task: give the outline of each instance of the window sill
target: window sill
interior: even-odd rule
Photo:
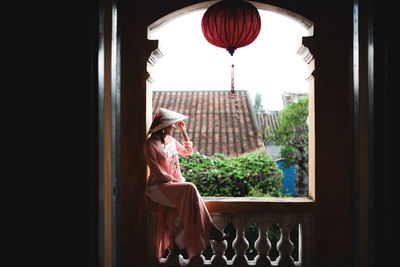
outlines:
[[[267,212],[284,213],[288,212],[295,213],[308,213],[313,211],[315,206],[315,201],[310,198],[284,197],[280,198],[272,197],[202,197],[210,213],[244,213]]]

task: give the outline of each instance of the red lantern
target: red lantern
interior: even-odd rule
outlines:
[[[203,16],[202,21],[202,31],[207,41],[218,47],[225,48],[233,56],[234,51],[238,48],[251,44],[257,37],[261,28],[261,19],[259,14],[257,8],[248,2],[241,0],[223,0],[209,7]],[[233,63],[232,66],[231,92],[234,93],[233,76]]]

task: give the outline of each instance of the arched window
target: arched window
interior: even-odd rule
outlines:
[[[312,218],[309,214],[309,204],[315,200],[314,149],[314,83],[312,73],[314,66],[313,57],[307,47],[302,44],[301,36],[313,36],[313,26],[311,22],[297,14],[275,7],[258,3],[254,3],[263,15],[275,16],[284,21],[291,21],[302,28],[301,35],[287,43],[279,41],[279,34],[284,35],[284,30],[280,28],[279,24],[267,23],[261,27],[276,29],[275,35],[265,36],[270,38],[271,43],[276,42],[275,47],[267,48],[262,52],[249,46],[247,50],[256,50],[257,56],[244,55],[248,60],[241,66],[237,64],[238,59],[234,58],[236,74],[241,71],[250,78],[241,84],[240,78],[235,79],[237,92],[233,98],[229,94],[229,80],[230,76],[226,75],[226,83],[216,81],[214,87],[201,82],[212,77],[225,75],[215,70],[227,68],[226,74],[230,71],[230,55],[221,49],[209,46],[221,54],[221,59],[209,65],[210,73],[195,68],[205,55],[200,53],[198,48],[200,40],[195,39],[186,45],[193,50],[185,53],[178,44],[184,43],[177,38],[181,36],[189,37],[187,32],[181,29],[176,36],[170,36],[171,45],[166,42],[161,33],[163,26],[167,27],[172,25],[175,19],[176,24],[183,26],[190,30],[190,22],[183,22],[185,17],[192,16],[200,22],[206,7],[200,4],[172,13],[148,26],[148,39],[159,40],[158,49],[154,50],[148,62],[148,71],[150,75],[147,83],[148,89],[156,88],[146,102],[151,103],[153,112],[160,106],[188,115],[188,132],[194,143],[194,148],[213,165],[218,160],[211,156],[220,153],[237,158],[241,155],[261,148],[271,156],[273,151],[268,151],[268,146],[279,146],[268,142],[268,133],[279,127],[277,111],[257,109],[254,105],[254,98],[257,91],[246,90],[250,81],[255,80],[255,76],[280,80],[283,91],[276,97],[282,106],[276,109],[283,110],[285,106],[296,104],[301,96],[307,97],[308,155],[308,170],[306,195],[295,200],[291,198],[259,197],[232,198],[220,197],[203,197],[217,225],[225,229],[236,231],[235,243],[231,239],[220,252],[216,246],[208,249],[199,260],[204,263],[213,261],[210,257],[223,251],[227,257],[218,260],[239,264],[239,258],[246,262],[258,261],[263,250],[272,249],[269,254],[271,261],[276,263],[280,261],[277,255],[294,258],[298,265],[306,264],[311,261],[310,254],[312,242],[309,238],[312,234]],[[285,51],[282,46],[295,45],[294,55],[301,61],[299,72],[304,71],[301,83],[305,84],[305,91],[291,91],[284,82],[295,78],[288,73],[291,66],[285,60]],[[277,165],[287,174],[286,180],[292,177],[292,186],[288,180],[288,189],[295,185],[294,176],[288,172],[296,170],[294,166],[287,167],[282,162],[282,156],[279,150],[277,155],[273,156]],[[256,247],[257,234],[268,231],[272,246]],[[276,213],[281,207],[282,202],[304,214]],[[170,251],[161,262],[173,263],[178,260],[179,252]],[[294,250],[285,251],[277,248],[277,241],[286,242],[291,239]],[[260,93],[267,91],[272,85],[258,82]],[[242,241],[248,244],[245,250],[233,244]],[[207,165],[206,170],[214,173],[220,170]],[[270,62],[273,55],[281,58],[275,64]],[[180,83],[186,76],[193,84]],[[174,57],[172,48],[175,43],[178,54]],[[247,217],[242,216],[242,212],[255,214]],[[262,217],[266,209],[268,216]],[[197,184],[200,193],[202,187]],[[277,53],[282,48],[283,54]],[[273,96],[265,94],[265,98]],[[185,55],[178,59],[179,54]],[[262,239],[269,240],[265,235]],[[240,48],[235,54],[240,54]],[[274,114],[276,120],[271,120]],[[302,246],[307,249],[301,251]]]
[[[313,163],[308,161],[314,159],[314,152],[308,146],[313,147],[313,124],[313,92],[313,81],[311,73],[314,67],[311,55],[306,47],[301,44],[301,37],[312,35],[312,23],[296,14],[263,4],[257,4],[262,18],[262,26],[260,34],[254,43],[246,47],[238,49],[233,57],[223,50],[207,43],[201,32],[200,22],[206,8],[201,7],[197,10],[177,12],[157,21],[148,27],[148,39],[158,40],[158,49],[153,52],[149,60],[148,69],[149,73],[148,86],[153,89],[152,108],[153,112],[160,107],[171,109],[188,115],[188,133],[194,144],[194,149],[201,155],[209,158],[210,166],[202,166],[208,171],[202,176],[228,176],[215,163],[230,157],[236,158],[257,150],[265,151],[275,161],[280,160],[277,169],[283,170],[283,188],[279,191],[285,196],[313,196],[313,179]],[[307,127],[297,126],[293,129],[281,129],[279,135],[284,135],[288,130],[297,132],[299,136],[278,138],[278,128],[285,127],[278,115],[285,109],[290,109],[298,103],[301,96],[311,99],[306,109]],[[230,63],[235,62],[236,75],[235,80],[237,91],[234,97],[229,94]],[[253,196],[264,195],[259,191],[250,193],[246,190],[230,194],[238,196]],[[227,196],[217,190],[203,193],[207,196]],[[254,105],[256,94],[262,97],[261,104]],[[287,159],[288,164],[282,164],[281,148]],[[300,121],[297,115],[291,117],[292,122]],[[296,184],[295,192],[287,191]],[[190,169],[189,180],[194,174]],[[295,151],[293,155],[287,155],[289,151]],[[248,173],[255,173],[250,168]],[[220,153],[226,155],[221,159]],[[187,170],[183,168],[184,177]]]

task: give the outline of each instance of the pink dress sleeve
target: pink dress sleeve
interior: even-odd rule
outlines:
[[[170,182],[173,180],[173,176],[167,173],[165,169],[164,169],[162,165],[160,165],[157,156],[157,146],[153,143],[147,143],[144,147],[144,155],[147,163],[150,169],[150,172],[153,177],[157,180],[163,182]]]
[[[182,144],[179,141],[175,140],[176,146],[176,147],[178,154],[183,155],[192,155],[193,153],[193,145],[191,141],[184,141],[182,146]]]

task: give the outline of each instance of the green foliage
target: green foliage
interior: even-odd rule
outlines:
[[[255,151],[250,153],[242,155],[236,158],[227,157],[223,154],[219,154],[209,157],[196,152],[191,156],[182,157],[180,161],[181,172],[188,182],[194,183],[202,196],[222,196],[241,197],[245,196],[264,197],[278,197],[283,196],[281,191],[283,174],[271,157],[264,151]]]
[[[285,162],[285,166],[286,168],[293,164],[296,164],[303,167],[308,160],[308,134],[309,134],[307,121],[308,115],[308,97],[300,97],[297,102],[294,102],[286,106],[283,110],[279,112],[278,123],[279,121],[279,127],[275,130],[273,134],[267,136],[268,142],[274,142],[275,144],[284,146],[281,150],[281,154]]]

